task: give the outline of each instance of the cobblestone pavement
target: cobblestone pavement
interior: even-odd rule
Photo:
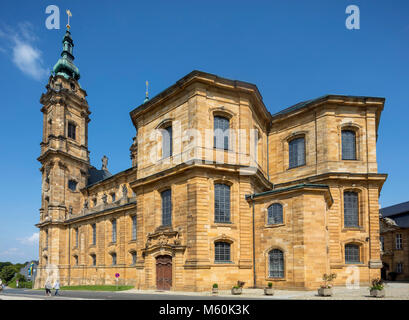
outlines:
[[[386,298],[376,298],[370,296],[368,286],[363,286],[357,289],[349,289],[345,287],[334,287],[332,297],[319,297],[316,290],[312,291],[303,291],[275,290],[273,296],[265,296],[263,289],[243,289],[242,295],[232,295],[230,290],[220,290],[218,295],[212,295],[211,292],[184,292],[174,291],[140,290],[134,289],[117,292],[76,291],[63,291],[60,297],[45,297],[43,291],[23,289],[8,289],[3,291],[0,295],[0,300],[68,300],[78,300],[98,299],[116,300],[206,300],[210,299],[227,300],[255,299],[286,300],[409,300],[409,282],[405,283],[401,282],[388,282],[385,287]]]
[[[217,296],[219,297],[244,299],[248,298],[269,299],[275,299],[316,300],[375,300],[379,299],[396,300],[409,300],[409,283],[393,282],[385,283],[385,298],[377,298],[369,296],[369,286],[362,286],[359,288],[349,289],[345,287],[333,287],[333,297],[322,297],[317,295],[317,290],[311,291],[301,291],[279,290],[275,290],[273,296],[265,296],[263,289],[243,289],[243,294],[234,297],[229,290],[220,290]],[[132,289],[125,292],[134,293],[173,295],[202,296],[212,296],[211,292],[176,292],[172,291],[164,292],[160,292],[153,290],[140,290]]]

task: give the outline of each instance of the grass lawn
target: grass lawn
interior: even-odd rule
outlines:
[[[94,291],[121,291],[128,290],[134,288],[133,286],[129,286],[119,285],[118,287],[115,285],[79,285],[77,286],[61,286],[60,290],[62,291],[67,290],[73,290]],[[36,289],[39,290],[44,290],[44,288],[40,288],[42,289]]]

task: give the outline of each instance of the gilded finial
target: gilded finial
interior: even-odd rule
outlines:
[[[72,14],[70,10],[68,8],[66,11],[68,18],[68,22],[66,26],[68,31],[70,28],[70,26],[69,21],[71,16],[72,18]]]
[[[149,99],[149,95],[148,88],[149,84],[147,80],[146,83],[146,96],[144,102],[148,101]]]

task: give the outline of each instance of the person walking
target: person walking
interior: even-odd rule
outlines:
[[[47,280],[45,284],[45,292],[46,296],[51,296],[51,284],[49,280]]]
[[[54,284],[55,293],[55,297],[56,296],[60,294],[58,293],[60,288],[60,285],[59,280],[56,280]]]

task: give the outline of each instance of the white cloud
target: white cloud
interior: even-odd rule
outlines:
[[[10,28],[6,28],[6,30],[0,30],[0,37],[6,41],[8,50],[2,46],[0,51],[9,55],[12,61],[22,72],[36,80],[41,80],[49,73],[43,66],[42,53],[39,49],[35,47],[34,43],[37,39],[32,30],[32,26],[29,22],[19,23],[17,30],[14,30]]]
[[[23,238],[16,239],[19,241],[23,244],[28,245],[38,245],[39,238],[39,234],[37,231],[30,236]]]

